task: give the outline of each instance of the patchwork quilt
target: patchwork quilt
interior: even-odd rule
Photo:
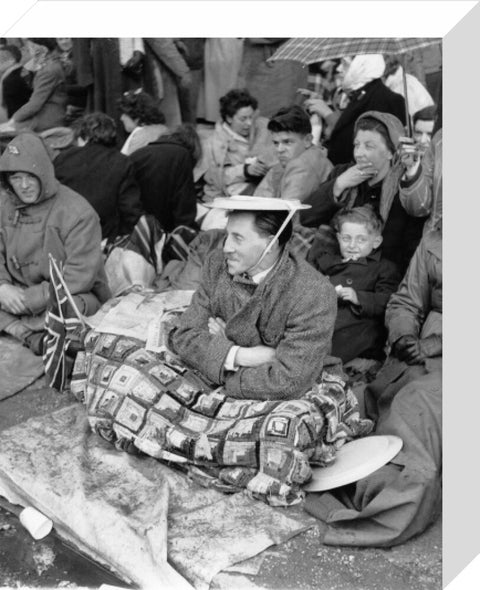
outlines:
[[[72,377],[71,389],[75,396],[86,405],[89,423],[95,432],[121,450],[136,453],[140,452],[161,460],[178,463],[196,482],[227,492],[235,492],[245,489],[250,496],[275,506],[284,506],[299,503],[303,497],[301,486],[311,478],[311,465],[326,466],[333,462],[339,448],[347,441],[370,433],[373,426],[371,421],[359,418],[357,399],[348,385],[338,377],[324,372],[319,383],[300,399],[285,401],[238,400],[227,396],[222,387],[215,387],[168,350],[153,352],[145,349],[145,342],[131,337],[98,332],[92,329],[85,338],[85,350],[77,355]]]

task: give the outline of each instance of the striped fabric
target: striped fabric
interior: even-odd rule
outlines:
[[[163,247],[162,237],[165,233],[161,227],[160,222],[151,214],[144,214],[139,219],[132,231],[130,235],[119,236],[111,242],[107,242],[103,252],[107,258],[114,248],[119,247],[135,252],[142,256],[157,272],[161,272],[161,260],[159,260],[159,256]]]
[[[270,57],[267,61],[289,60],[298,61],[306,65],[332,59],[360,54],[388,54],[395,55],[422,48],[441,42],[441,38],[291,38]]]

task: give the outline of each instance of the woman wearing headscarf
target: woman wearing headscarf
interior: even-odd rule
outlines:
[[[354,127],[353,158],[351,163],[335,165],[327,180],[303,202],[312,205],[311,209],[301,212],[301,222],[308,227],[318,226],[329,223],[335,212],[340,209],[370,204],[382,219],[384,224],[382,249],[385,257],[398,265],[403,274],[421,238],[426,213],[415,206],[415,198],[401,197],[399,193],[400,179],[404,173],[405,168],[397,152],[403,132],[403,126],[399,119],[391,114],[374,111],[368,111],[359,117]],[[320,227],[320,232],[311,248],[325,248],[325,234]],[[332,246],[337,240],[331,240]]]
[[[354,129],[355,123],[359,116],[368,111],[377,111],[391,114],[398,118],[402,124],[406,124],[405,102],[404,97],[386,87],[382,80],[385,69],[385,62],[383,56],[379,54],[358,55],[353,58],[342,58],[339,68],[344,75],[342,85],[343,90],[346,96],[346,107],[337,114],[321,99],[313,98],[306,100],[304,106],[312,113],[316,113],[325,120],[326,126],[328,158],[334,165],[348,162],[352,160],[352,150]]]

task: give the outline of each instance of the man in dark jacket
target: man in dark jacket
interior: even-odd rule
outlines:
[[[165,231],[170,232],[180,225],[195,227],[196,209],[196,193],[194,185],[193,172],[199,149],[198,137],[191,126],[183,125],[170,135],[161,137],[156,141],[132,153],[129,157],[132,163],[136,180],[140,187],[142,205],[146,212],[154,215]]]
[[[245,196],[215,199],[213,206],[232,211],[227,224],[227,236],[222,251],[217,249],[206,259],[200,285],[171,339],[171,344],[175,352],[213,383],[224,385],[225,393],[230,397],[266,400],[297,399],[308,391],[322,372],[325,356],[329,354],[336,311],[336,294],[329,281],[291,251],[288,245],[292,230],[291,219],[296,209],[306,207],[298,201]]]
[[[99,215],[102,229],[102,238],[112,241],[118,236],[130,234],[143,212],[140,200],[140,190],[135,180],[131,162],[115,148],[116,140],[116,125],[113,119],[102,113],[93,113],[82,118],[78,123],[76,130],[78,145],[61,151],[54,161],[55,173],[58,180],[83,196],[92,206]]]

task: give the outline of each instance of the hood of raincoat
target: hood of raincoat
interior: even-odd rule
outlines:
[[[42,140],[36,134],[25,132],[19,134],[8,144],[0,158],[0,177],[2,183],[18,206],[26,205],[16,195],[8,181],[7,177],[7,173],[19,172],[26,172],[35,176],[39,179],[41,187],[40,195],[33,205],[52,197],[58,192],[59,184],[55,177],[53,165],[46,147]]]
[[[397,117],[391,114],[377,111],[367,111],[359,116],[355,123],[354,135],[356,134],[359,121],[367,117],[372,118],[382,123],[387,130],[390,139],[396,151],[400,142],[400,137],[405,136],[406,132],[402,123]]]

